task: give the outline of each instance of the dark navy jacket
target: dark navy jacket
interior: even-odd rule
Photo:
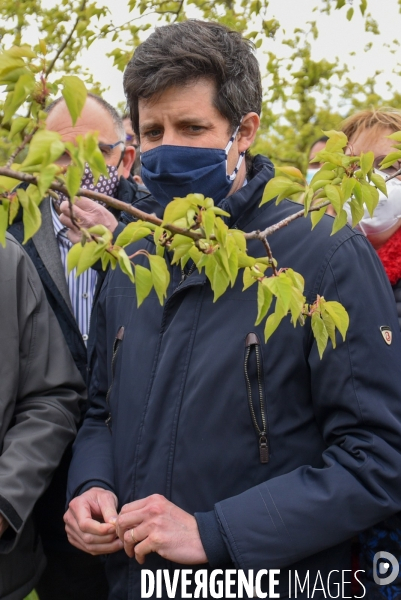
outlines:
[[[281,568],[279,592],[282,598],[288,597],[288,570],[297,570],[301,578],[309,569],[312,582],[319,570],[324,580],[332,569],[350,569],[348,540],[357,533],[401,508],[401,373],[399,366],[401,347],[397,318],[386,275],[368,241],[348,226],[330,238],[332,218],[326,216],[312,232],[310,220],[301,217],[269,238],[278,267],[291,267],[305,276],[307,298],[311,303],[319,294],[342,303],[350,314],[350,327],[345,344],[340,341],[334,351],[330,344],[321,361],[309,325],[294,328],[287,318],[265,345],[262,325],[256,327],[256,286],[242,292],[242,278],[215,303],[206,276],[195,271],[182,284],[180,267],[171,267],[171,282],[165,307],[161,307],[154,293],[137,310],[134,285],[117,269],[109,272],[98,303],[97,360],[90,392],[92,405],[77,438],[69,478],[70,498],[92,483],[115,491],[120,506],[158,492],[185,510],[196,515],[210,567],[253,569]],[[269,160],[256,156],[249,183],[222,203],[231,214],[230,226],[250,231],[268,226],[300,210],[298,204],[285,200],[278,206],[272,201],[259,208],[264,186],[274,172]],[[140,599],[140,569],[179,568],[155,554],[147,556],[144,568],[121,551],[106,558],[111,600]],[[259,445],[249,406],[249,388],[256,414],[260,416],[262,396],[268,428],[269,463],[260,462]],[[387,346],[379,329],[385,324],[393,330],[393,343]],[[248,245],[251,256],[263,255],[262,243],[254,241]],[[147,238],[133,246],[154,252],[153,242]],[[111,415],[111,434],[105,422]],[[298,598],[310,597],[298,591]],[[323,591],[312,597],[324,598]]]

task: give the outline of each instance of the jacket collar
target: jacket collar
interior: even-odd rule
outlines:
[[[251,169],[249,174],[248,183],[236,192],[225,199],[218,205],[227,212],[232,216],[226,220],[229,227],[243,228],[255,209],[258,207],[262,197],[264,189],[267,183],[274,175],[274,165],[268,158],[261,155],[256,155],[253,159]]]

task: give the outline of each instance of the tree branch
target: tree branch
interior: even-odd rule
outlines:
[[[266,238],[262,239],[264,240],[261,240],[266,250],[274,276],[277,276],[277,270],[275,265],[271,248]]]
[[[64,50],[71,39],[73,34],[76,29],[80,19],[80,15],[78,14],[75,22],[70,32],[66,38],[62,43],[57,51],[55,56],[46,70],[45,74],[46,78],[51,72],[56,62]],[[82,0],[81,7],[78,9],[81,13],[85,8],[86,4],[86,0]]]
[[[257,239],[263,242],[267,236],[271,235],[278,230],[286,226],[290,223],[303,216],[304,216],[305,212],[304,210],[300,210],[300,211],[282,220],[275,224],[270,226],[261,232],[257,230],[249,233],[244,234],[245,239],[249,240],[253,239]],[[312,207],[308,210],[308,214],[315,211],[319,210],[324,207],[330,204],[329,200],[322,203]]]
[[[25,136],[24,140],[22,142],[17,148],[11,155],[8,160],[5,167],[9,168],[11,167],[16,157],[26,146],[31,140],[33,136],[37,131],[38,130],[38,126],[36,126],[32,132],[31,134]]]

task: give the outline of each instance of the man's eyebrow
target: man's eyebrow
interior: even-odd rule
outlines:
[[[199,117],[195,116],[194,117],[188,116],[184,116],[186,117],[181,117],[173,121],[180,126],[192,125],[196,125],[207,127],[211,127],[212,123],[203,117]],[[163,128],[163,125],[161,123],[154,120],[154,121],[143,122],[140,126],[140,132],[154,128],[157,129]]]

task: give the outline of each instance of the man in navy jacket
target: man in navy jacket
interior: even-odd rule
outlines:
[[[216,569],[279,569],[278,586],[269,586],[282,597],[315,598],[334,597],[350,597],[347,584],[350,579],[349,540],[360,531],[401,509],[401,340],[385,274],[365,238],[347,227],[330,238],[332,219],[326,216],[312,232],[310,219],[299,219],[272,235],[271,247],[280,267],[291,267],[305,276],[307,301],[312,303],[318,295],[343,303],[351,317],[346,342],[328,348],[321,361],[309,325],[295,328],[286,319],[265,345],[262,326],[256,326],[256,293],[252,287],[243,292],[240,280],[215,303],[207,278],[188,265],[185,270],[169,265],[171,278],[166,304],[161,308],[154,293],[137,310],[134,287],[118,269],[109,273],[98,303],[97,358],[90,392],[92,404],[76,442],[69,480],[70,507],[64,518],[69,539],[75,546],[93,554],[107,554],[106,567],[112,600],[140,598],[144,591],[141,587],[141,570],[174,570],[190,564],[192,571]],[[229,214],[228,225],[247,231],[262,229],[298,211],[300,205],[287,201],[259,206],[265,186],[275,171],[269,159],[245,155],[258,130],[261,104],[260,73],[249,42],[218,24],[189,21],[157,29],[135,52],[123,78],[134,128],[141,141],[142,176],[160,209],[169,201],[192,191],[211,196]],[[132,247],[155,253],[153,241],[145,238]],[[249,253],[256,257],[264,252],[259,241],[249,243]],[[385,325],[393,331],[392,344],[386,343],[380,330]],[[173,596],[162,597],[188,598],[180,586]],[[304,586],[294,594],[294,574]],[[269,588],[267,575],[259,587],[264,594]],[[144,254],[137,261],[147,266]],[[267,440],[267,452],[260,449]]]

